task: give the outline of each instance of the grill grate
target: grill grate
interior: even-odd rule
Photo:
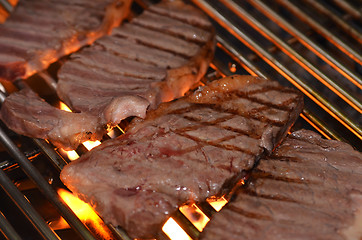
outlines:
[[[291,7],[297,8],[299,13],[303,8],[292,1],[278,1],[278,5],[270,1],[223,1],[193,1],[214,20],[217,27],[219,45],[232,53],[232,57],[242,65],[251,74],[258,75],[275,79],[287,85],[293,85],[300,90],[307,96],[305,110],[302,116],[314,124],[326,135],[331,138],[347,141],[356,147],[361,148],[362,131],[360,115],[362,111],[361,104],[361,67],[359,59],[362,51],[359,42],[348,34],[353,31],[346,31],[341,39],[339,33],[340,29],[335,33],[327,30],[332,23],[322,15],[319,21],[325,23],[316,25],[312,23],[309,27],[311,17],[306,18],[306,13],[298,15],[291,11]],[[215,65],[220,72],[229,73],[228,66],[218,61]],[[352,21],[348,27],[356,32],[362,32]],[[310,15],[311,10],[315,4],[305,7]],[[319,7],[325,6],[324,1],[320,1]],[[337,18],[342,16],[332,15]]]
[[[361,151],[362,145],[361,115],[362,111],[362,47],[362,22],[361,5],[358,1],[348,0],[319,1],[307,0],[300,1],[292,0],[279,0],[275,1],[257,0],[234,1],[228,0],[193,0],[191,1],[209,15],[215,25],[217,32],[217,48],[214,60],[205,81],[210,81],[224,75],[236,73],[257,75],[277,80],[286,86],[294,86],[305,94],[305,108],[295,128],[310,128],[318,131],[328,138],[346,141]],[[28,160],[29,156],[23,154],[5,132],[0,130],[0,139],[7,150],[13,155],[15,160],[20,166],[38,186],[38,188],[60,212],[62,216],[73,222],[72,227],[82,239],[95,239],[90,232],[62,202],[39,170]],[[59,232],[54,233],[28,200],[15,186],[9,178],[9,171],[4,169],[12,166],[12,162],[1,159],[0,180],[2,188],[21,209],[34,227],[44,239],[59,239]],[[32,139],[35,145],[58,174],[67,161],[44,140]],[[0,228],[3,235],[10,239],[18,239],[22,229],[13,229],[7,215],[0,206]],[[198,237],[199,232],[179,210],[174,216],[177,221],[194,240]],[[215,212],[207,202],[198,204],[198,207],[210,218]],[[114,234],[115,238],[129,240],[125,232],[113,226],[108,226]],[[136,9],[147,7],[153,1],[147,0],[136,0]],[[52,87],[55,83],[50,77],[41,72],[40,77]],[[160,233],[159,239],[168,239],[166,235]]]

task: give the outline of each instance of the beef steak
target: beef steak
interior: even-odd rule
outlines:
[[[21,0],[5,23],[0,24],[0,80],[5,80],[12,81],[19,78],[24,79],[35,73],[48,67],[48,65],[61,57],[77,50],[81,47],[91,43],[100,37],[111,32],[112,28],[118,26],[121,21],[128,15],[130,6],[132,0],[105,0],[107,1],[95,0],[91,1],[85,0]]]
[[[145,120],[137,118],[131,124],[126,134],[105,142],[68,165],[61,171],[61,180],[82,199],[92,204],[106,222],[121,226],[128,231],[131,237],[148,238],[154,237],[162,223],[183,203],[203,200],[220,192],[225,182],[231,183],[237,180],[238,175],[243,170],[250,169],[260,157],[274,148],[286,134],[298,116],[303,106],[302,95],[297,91],[280,86],[277,82],[255,77],[235,75],[210,83],[187,96],[172,102],[161,104],[158,109],[149,112]]]
[[[122,120],[131,116],[145,117],[147,107],[155,108],[162,102],[168,101],[181,96],[191,88],[196,86],[206,71],[214,53],[215,41],[214,29],[205,15],[199,10],[178,0],[179,1],[165,1],[152,6],[130,22],[118,28],[114,29],[112,35],[101,38],[92,45],[72,55],[70,60],[65,63],[60,70],[58,76],[57,93],[74,111],[93,116],[97,123],[94,129],[105,131],[117,124]],[[35,130],[40,128],[52,132],[64,133],[63,126],[57,119],[53,119],[50,124],[35,118],[29,119],[25,123],[21,117],[25,114],[29,114],[30,109],[36,111],[31,115],[48,118],[57,116],[58,109],[53,109],[54,113],[50,113],[51,109],[48,106],[48,117],[38,113],[39,109],[25,107],[21,108],[18,102],[16,108],[11,108],[10,102],[20,98],[20,94],[8,101],[3,104],[1,112],[5,112],[1,117],[13,131],[32,137],[40,138],[54,136],[52,135],[45,135]],[[75,132],[66,131],[66,134],[57,135],[55,145],[69,149],[75,149],[85,139],[72,137],[80,134],[92,139],[102,138],[102,133],[94,132],[79,133],[80,129],[67,127],[67,130],[74,130]],[[30,120],[37,128],[33,129],[26,128]],[[23,96],[24,100],[20,102],[26,103],[26,96]],[[71,117],[71,122],[79,119]],[[83,125],[82,121],[73,125]],[[15,109],[16,113],[8,114]],[[64,138],[63,142],[58,140]],[[48,139],[54,142],[53,138]]]
[[[6,125],[14,129],[16,129],[19,134],[30,136],[37,136],[37,138],[50,139],[55,146],[63,147],[66,149],[73,149],[81,142],[98,139],[102,136],[104,130],[100,128],[97,122],[97,119],[90,115],[85,113],[73,113],[64,111],[56,108],[48,104],[31,90],[29,89],[25,89],[14,93],[5,99],[3,105],[7,106],[1,108],[1,118]],[[20,123],[19,119],[23,120]],[[53,126],[59,126],[56,128]]]
[[[318,134],[304,129],[291,134],[276,150],[271,156],[260,160],[259,164],[251,176],[250,184],[245,188],[239,190],[234,200],[218,213],[213,218],[201,234],[200,240],[210,239],[214,240],[221,239],[313,239],[317,240],[324,239],[334,240],[341,239],[362,239],[362,154],[343,142],[322,139]]]
[[[143,110],[136,115],[143,118],[149,104],[153,108],[157,107],[159,103],[169,101],[182,96],[191,88],[198,84],[201,78],[205,73],[213,56],[215,44],[215,38],[213,26],[204,14],[199,10],[178,0],[176,1],[163,1],[147,9],[141,14],[119,28],[114,29],[112,34],[97,41],[91,46],[78,53],[72,55],[72,59],[64,64],[59,73],[57,92],[61,99],[74,110],[91,114],[103,119],[102,124],[118,124],[121,120],[131,116],[122,110],[126,104],[128,108],[137,107],[128,102],[130,97],[140,99],[148,103],[143,105]]]

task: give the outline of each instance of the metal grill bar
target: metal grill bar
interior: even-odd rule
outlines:
[[[76,229],[80,235],[84,239],[90,240],[94,238],[86,227],[78,218],[68,207],[58,195],[53,191],[49,196],[50,199],[54,199],[54,193],[56,197],[55,201],[61,202],[60,205],[65,205],[57,207],[61,214],[65,219],[69,219],[68,209],[73,216],[70,216],[70,225]],[[47,157],[60,173],[63,167],[69,163],[46,141],[42,139],[37,139],[33,138],[34,143],[36,144]],[[45,72],[41,72],[37,74],[42,78],[43,78],[50,88],[54,91],[56,90],[56,83],[55,79]],[[117,228],[110,224],[108,224],[108,228],[112,231],[114,235],[123,240],[130,240],[127,234],[121,229]],[[21,89],[30,87],[24,82],[20,79],[14,83],[17,88]],[[0,90],[0,103],[4,102],[7,95]],[[40,188],[46,184],[52,190],[49,185],[45,182],[38,184]],[[2,141],[1,134],[1,127],[0,130],[0,141]],[[45,191],[48,192],[49,188]],[[24,156],[25,160],[27,158]],[[41,177],[40,172],[39,175]]]
[[[35,143],[42,151],[48,158],[52,163],[59,171],[60,172],[67,163],[67,161],[58,154],[45,140],[39,139],[33,139],[33,140]]]
[[[241,18],[249,23],[253,27],[263,35],[270,40],[278,47],[297,62],[304,68],[317,78],[320,81],[338,95],[350,105],[362,114],[362,103],[348,93],[348,91],[327,76],[315,66],[296,51],[281,39],[274,34],[261,23],[245,10],[234,2],[229,0],[222,0],[222,2]]]
[[[334,57],[319,44],[314,41],[301,31],[279,15],[278,13],[266,4],[259,0],[249,1],[249,3],[255,7],[265,15],[269,18],[275,22],[286,31],[295,37],[305,46],[311,51],[326,62],[335,69],[339,72],[350,81],[361,89],[362,89],[362,78],[345,66],[345,64],[340,60]]]
[[[234,60],[235,60],[248,72],[252,75],[267,78],[267,75],[264,74],[246,58],[239,53],[236,49],[232,47],[232,45],[228,43],[226,39],[225,39],[221,36],[217,36],[218,47],[223,49],[223,51],[227,52],[229,55],[234,56]],[[219,71],[222,71],[220,68]]]
[[[237,41],[221,34],[217,34],[218,50],[227,54],[229,59],[235,61],[250,74],[270,78],[271,74],[268,70],[256,63],[260,58],[301,91],[308,97],[352,132],[357,138],[362,139],[362,131],[357,120],[347,114],[317,90],[309,82],[304,80],[300,75],[296,74],[294,66],[285,66],[278,57],[279,49],[316,79],[320,81],[348,104],[353,107],[355,111],[362,113],[360,97],[346,89],[340,82],[336,82],[322,71],[317,64],[311,62],[295,49],[295,44],[300,43],[336,70],[340,74],[360,89],[362,89],[362,76],[344,63],[343,58],[337,58],[335,54],[324,48],[318,42],[311,38],[309,32],[304,32],[297,27],[291,24],[273,8],[275,2],[259,0],[237,1],[225,0],[219,1],[191,0],[208,14],[225,30],[235,37]],[[357,63],[361,63],[361,55],[359,51],[352,48],[341,39],[298,8],[298,3],[290,1],[278,0],[279,6],[283,6],[295,14],[313,29],[335,45]],[[343,140],[340,136],[337,129],[319,118],[315,111],[307,106],[301,115],[310,124],[328,138]],[[45,140],[34,140],[58,170],[62,169],[67,163]],[[249,12],[246,4],[252,6],[292,36],[285,40],[268,28],[265,23]],[[8,144],[8,137],[3,135],[0,128],[0,138],[14,155],[16,159],[20,158],[20,162],[24,161],[28,164],[21,166],[30,172],[35,171],[35,176],[30,174],[30,178],[42,178],[36,169],[26,166],[30,163],[26,158],[14,145]],[[257,31],[261,35],[274,45],[266,47],[257,41],[255,41],[255,37],[235,24],[235,18],[237,22],[241,19]],[[333,16],[335,22],[347,31],[351,27],[344,21],[339,21],[337,15],[324,8],[324,5],[309,0],[305,0],[310,6],[323,14]],[[211,66],[216,70],[213,75],[230,75],[232,72],[225,62],[216,58]],[[41,191],[53,201],[60,201],[57,195],[47,182],[43,178],[38,184]],[[76,224],[71,226],[85,239],[95,239],[75,215]],[[335,4],[340,6],[356,18],[361,18],[361,13],[354,9],[352,5],[345,1],[333,0]],[[176,219],[184,226],[193,238],[197,238],[198,232],[182,214]],[[130,240],[126,233],[122,230],[109,225],[109,227],[119,239]],[[38,73],[51,87],[56,88],[56,82],[44,73]],[[151,4],[153,0],[134,0],[138,5],[145,8]],[[235,45],[241,45],[240,42],[244,44],[252,54],[246,55]],[[58,205],[53,203],[63,215],[71,211],[62,201],[66,208],[59,209]],[[352,36],[358,42],[361,33],[353,30]],[[0,227],[7,226],[7,222],[0,217]],[[4,99],[4,95],[0,95],[0,100]],[[10,237],[13,233],[4,233]],[[160,239],[167,239],[162,234]],[[45,190],[42,185],[46,183]],[[86,229],[86,234],[81,230]],[[234,13],[229,15],[227,11]]]
[[[335,23],[352,37],[356,39],[359,43],[362,43],[362,34],[361,34],[356,30],[349,25],[348,23],[338,16],[331,11],[322,4],[317,1],[313,0],[303,0],[306,2],[314,8],[323,14],[327,16],[331,20]]]
[[[359,8],[351,5],[350,3],[342,0],[332,0],[336,5],[343,9],[354,18],[359,19],[361,20],[362,18],[362,11],[361,13],[362,7],[360,6]]]
[[[22,168],[29,178],[33,180],[41,191],[49,200],[62,214],[65,219],[79,234],[83,239],[95,239],[88,229],[84,225],[72,211],[63,201],[45,180],[35,167],[34,167],[24,155],[11,140],[0,127],[0,140],[4,146],[14,158]]]
[[[294,74],[294,69],[286,66],[274,56],[275,54],[271,53],[252,38],[248,32],[235,26],[231,20],[225,15],[225,9],[218,9],[217,4],[213,4],[208,1],[200,0],[202,1],[193,1],[197,5],[212,17],[220,26],[228,31],[240,41],[253,51],[266,62],[276,70],[291,83],[299,89],[322,108],[341,123],[352,132],[360,139],[362,139],[362,130],[356,120],[349,117],[334,104],[329,101],[319,92],[314,89],[308,82]],[[293,54],[297,53],[287,45],[280,43],[282,48],[287,54],[290,57],[294,60],[301,61]],[[245,19],[249,25],[255,25],[256,19],[248,14],[248,19]],[[239,9],[239,7],[230,1],[224,1],[222,2],[232,4],[231,10]],[[355,107],[360,111],[361,103],[356,99],[353,100],[359,105]],[[266,35],[269,40],[273,40],[270,34]],[[271,32],[266,29],[261,27],[259,29],[265,30],[269,33]],[[313,70],[313,76],[317,78],[318,77]],[[265,35],[265,31],[260,31],[261,34]],[[307,69],[311,69],[309,65]],[[319,70],[314,67],[314,70]],[[224,14],[220,13],[224,11]]]
[[[3,214],[4,213],[0,212],[0,230],[8,239],[15,240],[21,240],[21,238],[12,226],[7,220]]]
[[[40,234],[45,239],[55,240],[60,239],[41,217],[27,200],[25,196],[19,191],[8,177],[4,171],[0,169],[0,180],[1,186],[4,190],[9,196],[9,197],[13,199],[14,203],[16,203],[19,208],[23,213],[29,220]],[[0,130],[0,134],[3,134],[1,128]]]
[[[47,196],[59,210],[62,216],[70,222],[70,224],[78,233],[83,239],[92,240],[94,237],[85,226],[63,201],[53,190],[47,182],[42,178],[40,173],[33,170],[35,169],[31,164],[15,145],[11,141],[9,137],[0,129],[0,140],[4,145],[3,141],[10,142],[9,145],[5,145],[9,151],[14,151],[16,156],[22,158],[21,162],[25,162],[25,167],[29,169],[28,171],[34,173],[34,176],[41,191],[48,194]],[[38,146],[56,168],[60,172],[68,162],[47,142],[45,140],[33,138],[34,143]],[[118,239],[127,240],[131,240],[128,236],[126,232],[119,228],[117,228],[108,223],[108,227]],[[56,87],[56,81],[50,76],[45,73],[38,74],[49,84],[49,87]],[[14,84],[20,89],[28,87],[21,79]],[[32,208],[31,204],[18,206],[21,211],[29,211],[28,208]],[[0,90],[0,103],[4,102],[7,95]],[[9,179],[7,186],[17,189]],[[12,237],[11,232],[8,233],[11,235],[5,235],[8,237]],[[35,228],[39,230],[38,226],[34,224]],[[50,227],[43,221],[48,228]],[[48,240],[53,238],[44,238]],[[4,182],[0,182],[1,186]]]
[[[9,13],[11,13],[13,9],[13,6],[6,0],[0,0],[0,6],[1,6]]]
[[[244,57],[231,45],[222,37],[218,36],[217,38],[218,42],[218,47],[229,54],[236,61],[247,71],[252,75],[267,78],[268,75],[266,71],[256,68],[249,60]],[[300,115],[304,119],[323,135],[329,139],[334,139],[342,141],[343,139],[336,133],[322,122],[312,113],[306,109],[303,109],[303,113]],[[216,65],[214,67],[217,71],[224,75],[227,74],[224,67]]]
[[[291,1],[283,0],[277,0],[277,2],[284,6],[296,16],[304,21],[309,25],[316,31],[323,36],[332,43],[338,48],[353,59],[360,64],[362,64],[362,57],[361,53],[357,51],[353,48],[350,46],[338,36],[329,30],[312,17],[307,14],[300,9],[301,5],[296,6],[296,3],[292,3]]]

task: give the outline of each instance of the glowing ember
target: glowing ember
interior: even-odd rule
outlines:
[[[229,63],[229,70],[233,73],[235,73],[237,69],[236,65],[237,66],[235,63]]]
[[[217,212],[221,210],[225,205],[228,201],[223,197],[219,198],[211,198],[207,199],[207,201]]]
[[[73,112],[71,110],[65,103],[61,102],[60,103],[60,109],[68,112]]]
[[[206,225],[210,220],[198,207],[196,204],[191,204],[193,205],[185,205],[180,207],[179,209],[200,232],[203,230]]]
[[[163,232],[172,240],[192,240],[188,234],[181,228],[173,218],[169,218],[166,222],[162,228]]]
[[[97,140],[95,141],[89,141],[83,142],[83,144],[87,149],[89,151],[95,147],[101,144],[101,142]]]
[[[84,224],[89,225],[89,227],[95,230],[97,235],[99,235],[101,239],[112,239],[110,231],[101,219],[88,204],[76,197],[70,192],[63,189],[59,189],[58,192],[59,195],[72,210]],[[69,228],[69,226],[62,217],[59,221],[51,223],[50,226],[54,229],[60,229]]]
[[[73,151],[67,151],[67,155],[69,160],[73,161],[79,158],[79,156],[76,151],[72,150]]]
[[[61,149],[59,149],[59,150],[63,156],[67,156],[70,161],[73,161],[79,158],[79,156],[77,152],[73,150],[72,151],[68,151]]]

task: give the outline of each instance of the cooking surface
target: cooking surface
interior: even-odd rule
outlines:
[[[358,199],[361,198],[362,183],[362,153],[354,150],[348,145],[343,142],[323,139],[313,131],[300,130],[290,134],[282,144],[274,151],[272,155],[261,159],[258,165],[251,174],[248,185],[237,192],[230,203],[223,208],[204,229],[200,236],[200,240],[233,239],[275,239],[359,239],[361,223],[358,219],[358,211],[362,206]]]
[[[294,129],[308,128],[321,133],[326,137],[344,140],[361,151],[362,147],[361,134],[361,102],[362,94],[361,90],[362,76],[360,38],[362,22],[357,1],[251,1],[197,1],[193,2],[210,16],[217,30],[218,43],[215,58],[204,81],[211,80],[234,73],[259,75],[274,79],[286,86],[292,86],[301,90],[305,95],[305,109],[295,125]],[[53,205],[48,202],[35,186],[17,166],[10,167],[14,161],[2,148],[0,164],[7,173],[37,209],[46,221],[56,221],[58,215]],[[58,178],[58,172],[65,162],[51,150],[46,150],[47,154],[40,153],[40,148],[31,140],[11,134],[12,138],[26,153],[45,178],[54,188],[63,187]],[[28,239],[40,239],[31,225],[17,209],[10,213],[8,207],[17,208],[2,190],[0,210],[19,232]],[[178,220],[192,238],[199,234],[196,228],[178,212]],[[63,239],[76,239],[77,235],[74,230],[68,228],[55,231]],[[133,13],[137,14],[141,8],[151,2],[139,0],[134,4]],[[44,90],[50,88],[34,87],[42,96],[53,100],[52,93]],[[40,86],[46,86],[46,81],[37,74],[31,78],[29,82],[41,82]],[[210,212],[216,212],[203,202],[200,206],[210,217]],[[120,239],[128,239],[121,231],[115,235],[121,235]],[[77,150],[79,154],[87,150],[82,147]],[[162,232],[159,238],[167,238]],[[49,72],[57,66],[56,62]]]

